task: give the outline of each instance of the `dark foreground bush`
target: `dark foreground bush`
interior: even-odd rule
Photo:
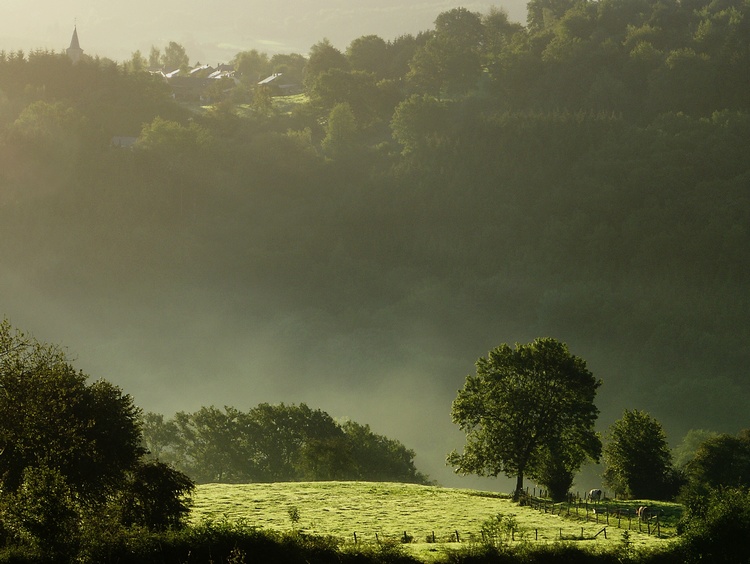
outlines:
[[[343,545],[333,537],[312,537],[297,533],[278,533],[260,530],[242,523],[218,522],[164,532],[151,532],[145,529],[123,528],[99,531],[84,542],[80,552],[71,562],[78,564],[293,564],[420,564],[419,560],[409,554],[401,543],[383,543],[379,545]],[[454,564],[681,564],[685,562],[682,544],[671,550],[640,552],[632,550],[626,543],[603,553],[574,543],[558,543],[550,545],[520,544],[510,548],[506,546],[486,546],[467,543],[449,551],[437,558],[436,563]],[[39,554],[29,549],[7,548],[0,551],[0,564],[37,564],[42,561]]]
[[[599,551],[572,543],[561,542],[549,545],[527,544],[511,548],[503,547],[478,546],[462,549],[448,554],[443,561],[447,564],[683,564],[682,556],[672,550],[664,551],[633,551],[626,545],[606,551]]]
[[[739,488],[712,489],[707,495],[695,494],[686,500],[686,510],[681,528],[682,533],[681,544],[685,557],[684,562],[710,562],[714,564],[733,564],[750,562],[750,488]]]

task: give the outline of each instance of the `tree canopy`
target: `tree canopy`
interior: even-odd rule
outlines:
[[[604,483],[619,495],[637,499],[671,499],[677,492],[678,484],[672,468],[672,456],[661,424],[647,412],[638,410],[625,410],[622,417],[611,426],[608,432],[604,453],[605,470],[603,474]]]
[[[193,482],[183,474],[163,464],[145,461],[141,441],[140,410],[133,404],[133,398],[103,379],[88,384],[86,375],[75,370],[59,347],[40,343],[12,327],[7,319],[0,323],[0,523],[8,540],[29,546],[51,561],[66,561],[79,550],[84,528],[90,525],[91,517],[114,528],[134,525],[155,529],[178,527],[185,523]]]
[[[586,367],[585,361],[570,354],[565,344],[550,338],[540,338],[528,344],[517,344],[514,349],[504,343],[476,362],[476,376],[467,376],[465,385],[453,402],[452,419],[468,435],[463,454],[452,452],[447,460],[459,473],[496,476],[501,473],[516,477],[516,496],[522,492],[524,478],[527,474],[551,482],[559,472],[577,471],[585,459],[598,460],[601,444],[593,428],[599,411],[594,404],[596,391],[601,384]]]
[[[340,480],[362,480],[428,483],[429,479],[414,466],[415,452],[396,440],[374,433],[369,426],[350,421],[340,424],[322,410],[309,408],[306,404],[294,405],[263,403],[245,412],[233,407],[204,407],[193,413],[179,412],[171,419],[165,420],[161,414],[147,413],[144,417],[144,442],[152,458],[171,463],[200,483],[216,482],[231,483],[254,482]]]

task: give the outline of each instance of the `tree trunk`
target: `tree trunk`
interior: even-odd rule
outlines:
[[[513,500],[518,501],[523,491],[523,483],[524,475],[522,469],[518,472],[515,490],[513,494]]]

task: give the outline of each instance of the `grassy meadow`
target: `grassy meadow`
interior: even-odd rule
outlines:
[[[603,516],[597,524],[593,511],[589,513],[589,520],[574,517],[575,511],[568,517],[516,505],[505,495],[488,492],[396,483],[349,482],[264,483],[205,485],[197,486],[191,518],[196,523],[203,521],[239,521],[258,528],[279,531],[296,531],[316,535],[329,535],[349,543],[359,543],[401,542],[406,534],[409,541],[408,548],[421,558],[428,559],[430,554],[438,554],[456,545],[456,533],[461,543],[482,541],[482,524],[497,515],[514,516],[518,526],[514,542],[551,543],[561,539],[603,549],[623,543],[623,532],[628,529],[628,519],[622,519],[618,530],[616,519],[610,518],[606,540],[600,532],[606,524]],[[658,504],[665,516],[661,539],[638,531],[638,522],[633,518],[628,538],[634,548],[661,546],[674,536],[674,524],[679,515],[679,506],[675,504]],[[644,502],[617,502],[617,507],[638,506]]]

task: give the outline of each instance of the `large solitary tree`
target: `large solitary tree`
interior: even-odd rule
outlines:
[[[496,476],[501,473],[516,478],[515,496],[521,494],[525,475],[540,477],[549,472],[551,460],[567,472],[576,471],[587,457],[597,461],[601,450],[601,443],[593,427],[599,412],[594,403],[596,391],[601,384],[587,368],[584,360],[570,354],[566,345],[552,338],[540,338],[528,344],[517,344],[514,349],[504,343],[476,362],[476,376],[469,375],[452,406],[452,419],[466,434],[466,444],[462,455],[455,451],[448,456],[448,461],[458,473]]]

